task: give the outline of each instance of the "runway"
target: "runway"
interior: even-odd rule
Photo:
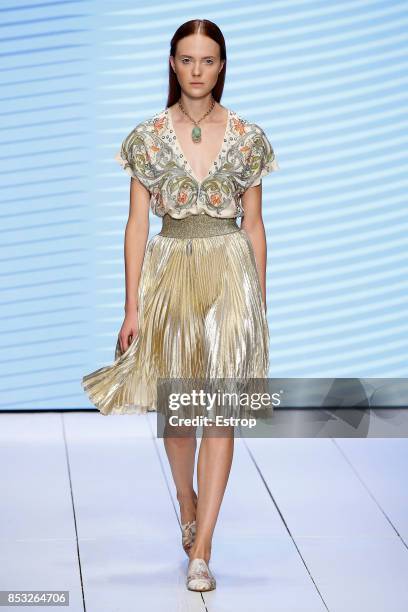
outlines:
[[[162,439],[156,439],[156,415],[103,417],[98,412],[1,414],[0,442],[1,464],[1,590],[69,590],[70,612],[179,612],[318,612],[322,611],[341,612],[405,612],[408,608],[408,488],[407,484],[408,440],[395,438],[347,439],[251,439],[235,438],[234,462],[215,531],[210,566],[217,580],[217,589],[207,594],[191,593],[184,588],[187,558],[182,548],[177,499]]]

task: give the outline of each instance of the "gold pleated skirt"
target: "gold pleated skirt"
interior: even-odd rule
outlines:
[[[246,232],[238,226],[235,219],[223,219],[201,214],[177,220],[165,214],[161,231],[147,242],[139,284],[138,334],[125,352],[121,353],[118,337],[113,363],[84,376],[81,383],[90,400],[103,415],[145,413],[157,410],[157,382],[159,378],[211,379],[216,378],[267,378],[269,369],[269,332],[252,244]]]

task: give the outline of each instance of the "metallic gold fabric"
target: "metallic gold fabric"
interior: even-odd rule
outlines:
[[[162,228],[159,235],[173,237],[185,238],[206,237],[217,235],[224,235],[235,231],[239,231],[240,229],[235,218],[219,218],[211,217],[205,214],[193,215],[180,219],[176,219],[166,213],[162,220]]]
[[[117,414],[144,413],[157,410],[157,378],[194,378],[267,377],[269,368],[269,332],[252,245],[244,229],[231,232],[233,220],[216,219],[208,223],[219,222],[219,234],[202,237],[184,237],[157,234],[148,240],[139,285],[139,333],[125,352],[121,354],[118,340],[113,364],[101,368],[84,376],[81,384],[92,402],[103,415]],[[180,232],[181,225],[188,218],[168,223],[166,232]],[[201,224],[211,217],[203,215]]]

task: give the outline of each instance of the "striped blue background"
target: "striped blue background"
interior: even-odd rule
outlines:
[[[80,386],[81,375],[112,362],[117,334],[123,319],[124,288],[123,237],[128,212],[130,180],[113,158],[123,137],[140,121],[163,109],[166,103],[169,41],[176,28],[191,17],[215,20],[226,36],[228,61],[223,104],[263,127],[274,147],[281,169],[263,179],[263,210],[268,239],[268,313],[271,336],[271,377],[404,377],[408,375],[407,156],[407,49],[408,3],[391,1],[327,2],[135,2],[4,2],[0,10],[1,274],[1,409],[75,408],[91,407]],[[160,230],[160,219],[151,216],[151,235]]]

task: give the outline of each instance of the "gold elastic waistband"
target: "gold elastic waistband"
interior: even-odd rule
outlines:
[[[226,234],[241,230],[237,223],[236,218],[221,218],[213,217],[207,214],[190,215],[181,219],[174,218],[166,213],[162,218],[162,228],[158,235],[170,237],[185,238],[206,237]]]

